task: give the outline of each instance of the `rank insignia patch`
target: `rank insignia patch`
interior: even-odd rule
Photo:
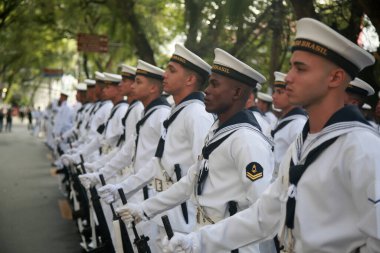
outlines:
[[[263,168],[259,163],[255,162],[250,162],[246,167],[246,174],[247,178],[251,180],[251,181],[255,181],[263,177]]]

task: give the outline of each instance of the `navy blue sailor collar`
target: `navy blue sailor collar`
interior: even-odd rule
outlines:
[[[262,111],[256,106],[252,106],[246,109],[253,112],[257,112],[261,114],[262,115],[264,115]]]
[[[335,112],[328,120],[323,128],[325,128],[331,125],[342,122],[346,122],[355,121],[368,125],[370,125],[363,115],[360,111],[358,107],[353,105],[347,105]],[[305,125],[303,129],[302,134],[303,140],[305,140],[310,129],[309,123],[309,119]]]
[[[285,115],[285,116],[280,119],[284,119],[291,116],[298,115],[302,115],[307,116],[307,114],[303,109],[299,107],[296,107],[292,109],[286,114]]]
[[[226,127],[237,124],[246,123],[247,123],[253,126],[261,131],[261,128],[256,119],[250,111],[246,109],[242,109],[244,110],[238,112],[220,126],[215,130],[215,133]]]
[[[203,92],[197,91],[195,92],[193,92],[184,98],[177,106],[180,104],[190,100],[195,100],[193,99],[199,100],[203,102],[204,102],[204,96],[205,96]]]
[[[116,106],[123,103],[127,103],[128,105],[128,102],[127,101],[122,99],[123,100],[121,100],[115,104],[113,105]]]
[[[163,105],[170,107],[170,105],[164,97],[161,96],[155,99],[148,105],[146,107],[144,110],[144,114],[152,108],[156,106]]]

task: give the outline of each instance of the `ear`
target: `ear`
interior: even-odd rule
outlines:
[[[196,79],[195,75],[191,74],[187,74],[189,75],[186,75],[185,81],[185,85],[188,86],[189,86],[195,83],[196,81]]]
[[[332,70],[331,71],[329,77],[329,87],[335,88],[340,86],[343,85],[341,84],[346,85],[345,80],[347,80],[346,75],[347,75],[345,71],[341,68],[336,68]]]
[[[240,100],[243,94],[244,90],[242,87],[238,86],[236,87],[232,90],[233,94],[233,100]]]
[[[150,94],[155,93],[158,88],[156,83],[152,82],[150,82],[148,88]]]

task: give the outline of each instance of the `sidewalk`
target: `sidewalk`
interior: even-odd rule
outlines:
[[[77,253],[81,252],[79,245],[79,237],[73,221],[62,218],[58,203],[66,198],[58,190],[58,178],[50,175],[50,162],[47,158],[49,151],[45,146],[42,139],[38,139],[32,136],[27,130],[26,120],[23,125],[14,117],[14,125],[11,133],[5,132],[0,133],[0,191],[1,195],[0,214],[0,248],[2,253]]]

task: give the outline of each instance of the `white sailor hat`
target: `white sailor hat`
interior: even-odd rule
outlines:
[[[144,61],[140,60],[138,60],[137,68],[136,72],[136,76],[138,75],[142,75],[147,77],[156,79],[160,80],[164,80],[163,79],[164,70],[161,69]]]
[[[280,88],[284,88],[286,87],[286,83],[285,80],[286,74],[276,71],[275,73],[274,71],[275,80],[273,86],[276,87]]]
[[[121,70],[121,74],[122,78],[124,78],[134,80],[135,78],[136,72],[136,68],[125,64],[123,64],[121,65],[122,69]]]
[[[76,86],[76,90],[79,91],[86,91],[87,90],[87,86],[86,83],[78,83]]]
[[[61,95],[70,96],[71,92],[69,90],[65,89],[61,90],[60,93]]]
[[[198,73],[200,76],[206,80],[209,76],[211,72],[211,66],[198,56],[183,46],[184,45],[177,44],[175,46],[175,51],[172,56],[170,60],[171,61],[176,62]]]
[[[262,89],[262,85],[259,83],[257,83],[256,88],[255,86],[256,91],[260,91]]]
[[[374,64],[375,60],[372,55],[326,25],[316,20],[309,18],[303,18],[297,21],[295,41],[291,51],[300,50],[307,51],[326,58],[333,62],[342,68],[353,78],[365,67]]]
[[[271,95],[261,92],[259,92],[257,93],[257,97],[260,101],[261,100],[265,102],[272,103],[273,100]]]
[[[96,70],[95,75],[96,82],[100,84],[104,82],[104,78],[105,78],[103,73],[97,71]]]
[[[95,80],[91,79],[86,79],[85,78],[84,83],[88,85],[86,86],[95,86],[96,82]]]
[[[362,109],[366,110],[370,110],[373,108],[371,106],[365,103],[362,105]]]
[[[111,73],[103,72],[104,76],[104,84],[107,85],[119,85],[122,79],[122,76],[120,75]]]
[[[254,88],[255,88],[258,83],[262,83],[266,81],[265,77],[261,74],[246,64],[242,62],[225,51],[219,48],[214,49],[215,57],[212,67],[212,72],[223,75],[238,81],[246,84]]]
[[[353,93],[354,93],[361,96],[370,96],[374,94],[375,92],[374,90],[369,84],[362,80],[358,78],[355,78],[355,79],[351,81],[349,85],[346,89],[346,92]]]

